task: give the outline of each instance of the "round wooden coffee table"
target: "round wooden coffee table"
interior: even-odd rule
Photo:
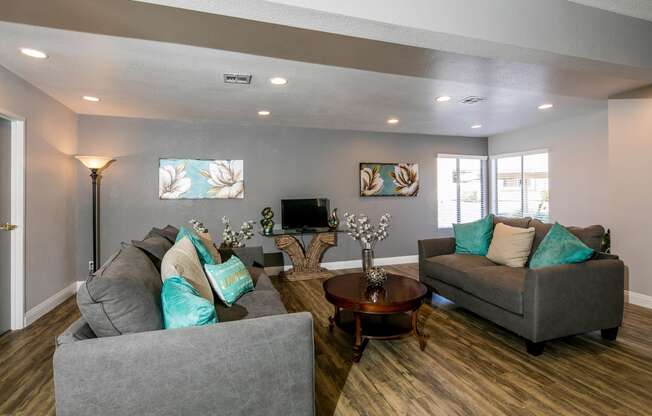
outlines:
[[[425,349],[427,337],[420,332],[417,326],[418,311],[427,293],[427,289],[423,284],[416,280],[393,274],[388,274],[388,278],[381,288],[369,288],[364,273],[353,273],[333,277],[325,281],[323,285],[326,299],[334,305],[334,315],[329,318],[329,333],[335,325],[354,336],[353,357],[353,362],[359,362],[369,339],[394,339],[412,335],[417,337],[421,350]]]

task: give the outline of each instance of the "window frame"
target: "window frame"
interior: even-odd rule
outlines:
[[[520,157],[521,166],[520,170],[521,176],[521,218],[525,217],[525,208],[527,204],[525,200],[526,196],[525,183],[525,168],[524,164],[525,156],[540,154],[547,154],[548,158],[547,168],[548,182],[548,221],[552,219],[551,211],[552,206],[550,196],[550,161],[551,153],[549,148],[539,148],[520,152],[516,152],[497,154],[489,156],[489,182],[490,204],[490,212],[497,216],[498,193],[497,176],[497,160],[503,158]]]
[[[440,153],[435,156],[436,189],[435,196],[435,204],[437,208],[436,221],[436,226],[437,230],[451,230],[453,226],[442,226],[439,221],[439,179],[438,170],[439,168],[438,159],[443,158],[456,160],[456,171],[459,179],[460,173],[460,159],[473,159],[481,161],[481,208],[482,206],[481,218],[487,215],[489,207],[488,173],[489,169],[488,164],[489,156],[479,155],[451,154]],[[458,180],[456,194],[456,205],[457,225],[461,220],[461,185]]]

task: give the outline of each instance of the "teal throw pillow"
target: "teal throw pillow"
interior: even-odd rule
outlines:
[[[208,300],[200,296],[198,291],[185,279],[179,276],[174,276],[164,280],[161,295],[161,299],[163,314],[164,326],[166,329],[199,326],[216,323],[217,317],[215,306]]]
[[[178,233],[176,238],[176,242],[180,241],[184,237],[188,237],[193,244],[197,252],[199,258],[202,265],[207,264],[216,264],[215,260],[198,235],[192,231],[184,227],[181,227]]]
[[[556,265],[578,263],[588,260],[593,256],[594,250],[590,248],[564,227],[556,222],[551,228],[538,247],[530,262],[529,268],[536,269]]]
[[[493,215],[491,214],[484,218],[474,222],[461,224],[453,224],[454,233],[456,245],[455,253],[460,254],[469,254],[485,256],[489,249],[493,234]]]
[[[204,267],[210,283],[214,291],[226,306],[231,306],[244,294],[254,289],[254,285],[251,277],[243,262],[234,255],[229,260],[223,263],[215,265],[205,265]]]

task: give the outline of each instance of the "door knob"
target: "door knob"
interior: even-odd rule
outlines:
[[[0,225],[0,231],[11,231],[17,228],[17,225],[14,225],[9,223],[5,223],[5,224]]]

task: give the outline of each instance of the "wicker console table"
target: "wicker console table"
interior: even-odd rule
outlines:
[[[292,263],[292,268],[287,271],[281,272],[280,276],[292,281],[325,278],[331,277],[332,273],[320,265],[322,259],[324,254],[329,248],[337,245],[337,238],[338,234],[346,231],[339,229],[334,230],[322,229],[302,229],[298,230],[276,230],[271,234],[265,234],[261,233],[262,236],[276,239],[275,243],[278,248],[289,256]],[[312,235],[312,239],[306,249],[302,243],[296,236]]]

